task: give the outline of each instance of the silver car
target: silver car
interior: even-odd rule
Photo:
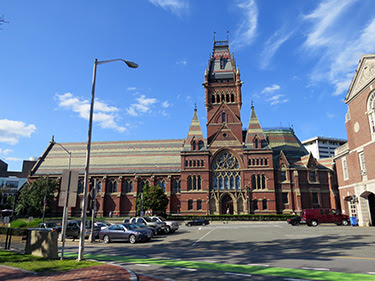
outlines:
[[[104,229],[99,232],[99,238],[105,242],[103,243],[109,243],[113,241],[128,241],[132,244],[141,241],[150,241],[152,237],[152,232],[148,230],[139,228],[133,224],[121,223],[119,224],[115,224],[111,225]]]

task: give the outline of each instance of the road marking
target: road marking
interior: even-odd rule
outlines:
[[[368,272],[368,274],[373,275],[375,275],[375,272]]]
[[[258,264],[254,263],[252,264],[248,264],[246,265],[253,266],[268,267],[271,265],[265,264]]]
[[[207,233],[191,245],[194,246],[204,238],[209,235],[209,234],[215,230],[216,229],[213,229]]]
[[[149,267],[151,265],[149,264],[134,264],[137,266]]]
[[[310,281],[306,279],[298,279],[288,278],[283,279],[286,281]]]
[[[324,268],[319,268],[307,267],[303,267],[300,269],[309,270],[324,271],[330,271],[330,269]]]
[[[175,269],[186,271],[189,271],[194,272],[198,270],[194,268],[187,268],[175,267]]]
[[[250,277],[253,275],[247,274],[235,273],[227,272],[223,273],[226,275],[228,275],[241,276],[246,277]]]
[[[350,259],[360,259],[375,260],[375,258],[367,257],[358,257],[342,256],[334,256],[331,258],[335,258]]]

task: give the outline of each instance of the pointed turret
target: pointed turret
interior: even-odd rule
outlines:
[[[184,151],[188,151],[201,150],[204,146],[204,139],[200,124],[197,113],[197,109],[195,107],[194,112],[194,114],[192,120],[187,137],[185,141],[184,147],[183,149]]]
[[[245,140],[245,144],[247,148],[259,149],[262,148],[268,148],[268,144],[265,137],[263,130],[260,124],[253,105],[252,104],[251,111],[251,115]]]

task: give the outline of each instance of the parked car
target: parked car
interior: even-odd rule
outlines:
[[[60,233],[62,228],[54,222],[49,222],[47,223],[39,223],[37,227],[35,228],[29,228],[29,230],[47,231],[53,232],[57,231],[56,232]]]
[[[309,226],[314,226],[315,228],[318,224],[325,223],[334,223],[338,225],[342,225],[346,226],[350,224],[350,221],[349,216],[341,214],[335,210],[329,209],[325,209],[320,208],[320,209],[304,209],[301,217],[301,221],[305,221]]]
[[[175,231],[179,229],[179,223],[175,221],[170,221],[166,220],[162,217],[156,216],[152,216],[151,219],[157,222],[164,222],[166,224],[165,231],[166,234],[170,233],[174,233]]]
[[[80,234],[80,226],[81,222],[79,221],[73,220],[75,221],[68,221],[66,229],[66,236],[69,237],[78,238]],[[91,221],[87,220],[85,226],[85,232],[84,237],[87,238],[90,236],[91,230]],[[100,226],[95,226],[94,224],[94,235],[96,239],[99,235],[99,232],[101,228]]]
[[[94,226],[97,226],[101,228],[102,229],[103,229],[111,225],[111,224],[105,221],[95,221],[94,224]]]
[[[128,241],[133,244],[139,241],[150,241],[152,237],[152,232],[148,230],[139,227],[133,224],[129,223],[123,223],[119,224],[115,224],[111,225],[104,229],[99,232],[99,239],[103,240],[105,244],[114,241]]]
[[[306,223],[306,221],[302,220],[300,216],[295,216],[297,217],[289,218],[287,219],[287,223],[293,225],[293,226],[297,226],[303,223]]]
[[[185,225],[189,227],[194,226],[200,225],[204,226],[209,224],[209,221],[204,219],[195,219],[192,221],[190,221],[185,224]]]
[[[130,219],[130,223],[136,223],[141,224],[155,228],[156,232],[159,234],[164,232],[166,227],[166,225],[163,221],[163,223],[157,222],[148,217],[134,217]]]
[[[156,235],[158,233],[156,228],[149,226],[139,223],[135,222],[130,222],[131,219],[127,219],[129,218],[123,220],[123,223],[131,223],[139,227],[146,229],[151,230],[151,233],[152,231],[153,235]]]

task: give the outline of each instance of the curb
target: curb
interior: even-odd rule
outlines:
[[[130,275],[130,280],[133,281],[138,281],[138,277],[133,271],[126,267],[115,263],[113,262],[107,262],[105,263],[110,264],[114,266],[120,267],[126,270]]]

